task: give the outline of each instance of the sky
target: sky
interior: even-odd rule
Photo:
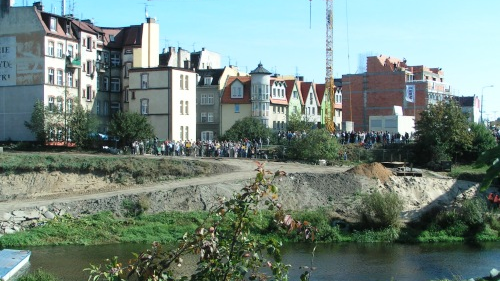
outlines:
[[[423,65],[429,67],[440,67],[444,72],[445,83],[451,85],[454,94],[460,96],[483,96],[483,119],[495,119],[500,116],[500,22],[498,18],[500,0],[421,0],[417,1],[401,0],[333,0],[334,25],[333,30],[333,72],[336,79],[345,74],[358,72],[361,56],[381,54],[401,59],[406,58],[408,65]],[[221,54],[222,65],[237,65],[242,72],[250,72],[260,63],[271,72],[283,75],[301,75],[308,81],[324,84],[326,68],[326,9],[325,0],[104,0],[67,0],[67,9],[80,19],[93,19],[96,26],[115,27],[135,25],[145,22],[145,8],[150,17],[155,17],[160,26],[160,49],[171,46],[197,52],[203,48]],[[61,0],[42,0],[46,11],[61,12]],[[25,0],[16,0],[16,6],[32,3]]]

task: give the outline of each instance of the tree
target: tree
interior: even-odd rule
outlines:
[[[34,105],[33,112],[31,116],[30,122],[25,121],[24,125],[34,134],[37,141],[44,144],[47,138],[47,133],[45,121],[46,120],[45,115],[45,107],[42,101],[37,100]]]
[[[127,145],[136,140],[152,139],[155,135],[153,126],[149,122],[147,117],[138,113],[122,112],[117,112],[113,117],[109,124],[109,134],[119,138],[122,145]]]
[[[86,148],[90,148],[93,146],[97,130],[98,122],[97,118],[89,111],[85,110],[81,104],[77,104],[73,111],[69,117],[68,123],[71,134],[71,141],[75,143],[77,147]]]
[[[479,157],[476,163],[477,166],[480,167],[485,165],[489,165],[489,168],[488,168],[481,184],[480,190],[485,191],[491,185],[492,181],[500,175],[500,145],[498,145],[482,153]]]
[[[304,118],[299,112],[295,112],[290,115],[290,117],[287,126],[288,131],[295,132],[300,132],[311,129],[312,125],[308,120],[304,119]]]
[[[276,211],[274,219],[278,226],[289,231],[297,231],[304,235],[305,239],[314,240],[314,235],[317,230],[306,221],[298,221],[283,212],[282,206],[278,203],[277,189],[272,180],[282,178],[286,174],[280,171],[273,173],[264,170],[263,164],[258,163],[258,171],[255,181],[246,186],[231,198],[226,200],[221,198],[219,202],[209,212],[207,218],[194,233],[187,233],[180,239],[179,246],[170,252],[164,251],[157,241],[153,243],[152,249],[138,255],[136,260],[127,265],[121,265],[116,258],[109,260],[105,268],[91,265],[89,280],[123,281],[130,278],[134,280],[216,280],[221,281],[238,280],[288,280],[288,271],[289,265],[283,263],[280,250],[281,242],[274,238],[265,241],[250,231],[252,227],[258,220],[258,214],[262,207],[272,211]],[[198,260],[195,271],[189,276],[176,277],[172,269],[183,264],[182,257],[187,254],[194,254],[198,256]],[[301,275],[301,280],[309,280],[310,272],[306,271]]]
[[[333,137],[328,130],[324,129],[311,129],[306,131],[306,134],[302,134],[298,137],[294,137],[286,146],[286,154],[287,158],[312,161],[316,161],[320,159],[331,160],[336,159],[338,155],[339,147],[340,146],[336,138]]]
[[[453,100],[449,100],[430,105],[428,109],[422,112],[420,116],[420,120],[416,122],[416,137],[415,154],[418,158],[416,162],[427,163],[431,161],[437,162],[439,161],[457,159],[465,152],[471,149],[472,145],[473,137],[469,129],[469,123],[466,116],[461,110],[460,106]]]
[[[225,132],[221,139],[226,140],[230,140],[235,141],[247,138],[247,139],[254,140],[252,139],[259,140],[260,138],[263,140],[271,136],[271,130],[267,128],[259,120],[252,117],[246,117],[235,122],[231,128]]]

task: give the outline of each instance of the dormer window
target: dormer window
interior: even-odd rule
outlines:
[[[205,77],[204,80],[204,85],[211,85],[212,83],[213,78],[209,76],[207,77]]]
[[[243,98],[243,90],[242,86],[238,85],[235,85],[231,87],[231,98]]]
[[[115,40],[115,36],[113,35],[108,36],[110,37],[110,42],[114,42]]]
[[[57,22],[55,17],[51,17],[50,20],[50,30],[53,31],[57,31]]]

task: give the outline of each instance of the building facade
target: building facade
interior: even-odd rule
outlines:
[[[342,80],[343,91],[342,102],[346,106],[342,107],[344,121],[353,121],[355,131],[365,131],[369,129],[369,116],[384,116],[391,115],[394,106],[401,106],[404,115],[413,116],[418,120],[421,112],[426,109],[428,105],[449,98],[451,94],[451,87],[444,82],[444,74],[441,68],[430,68],[423,66],[408,66],[406,59],[401,60],[396,58],[381,55],[367,58],[367,69],[366,73],[343,75]],[[413,102],[409,101],[407,94],[407,85],[415,87]]]
[[[160,139],[164,140],[187,141],[194,141],[196,138],[197,125],[196,118],[196,73],[189,69],[166,67],[154,67],[152,68],[133,68],[129,70],[129,78],[130,82],[129,91],[131,95],[129,102],[129,112],[139,113],[147,117],[154,129],[156,136]]]

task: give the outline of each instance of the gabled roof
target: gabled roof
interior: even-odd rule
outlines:
[[[221,104],[251,104],[251,92],[250,94],[251,86],[251,76],[232,76],[227,79],[221,99]],[[243,98],[231,98],[231,87],[237,80],[243,84]]]
[[[205,84],[205,77],[212,77],[212,83],[209,85],[219,85],[220,81],[220,79],[225,69],[221,68],[222,69],[199,69],[195,71],[200,75],[200,79],[197,85],[200,86],[208,86],[206,85]]]
[[[307,97],[309,93],[310,88],[312,87],[313,91],[313,93],[316,97],[316,103],[318,103],[318,97],[316,92],[315,87],[313,82],[302,82],[301,85],[301,94],[305,105],[307,102]],[[315,105],[318,106],[318,104]]]
[[[70,29],[68,30],[70,34],[66,34],[66,26],[70,24],[70,20],[61,16],[41,11],[35,8],[34,9],[36,14],[42,26],[47,34],[55,35],[61,37],[67,38],[76,39],[75,33]],[[56,31],[50,30],[50,20],[52,17],[56,19],[56,26],[57,24]]]
[[[319,104],[322,104],[326,88],[325,84],[316,84],[316,92],[318,99]]]
[[[297,84],[297,88],[299,100],[300,100],[301,104],[304,104],[304,101],[301,92],[301,84],[302,82],[295,79],[291,79],[289,80],[285,80],[286,84],[287,84],[286,93],[286,97],[288,102],[290,102],[295,84]]]

